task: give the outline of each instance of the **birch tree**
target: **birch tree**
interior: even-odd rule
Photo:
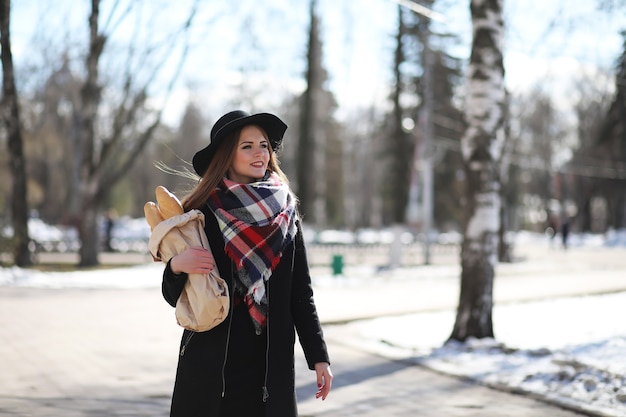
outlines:
[[[473,32],[473,38],[468,73],[465,114],[468,125],[461,142],[466,184],[464,237],[461,252],[461,289],[455,324],[449,339],[463,341],[470,337],[483,338],[494,336],[492,323],[493,287],[498,246],[499,215],[501,203],[500,188],[500,165],[505,139],[504,125],[505,103],[503,52],[504,25],[503,20],[503,0],[471,0],[470,6]]]

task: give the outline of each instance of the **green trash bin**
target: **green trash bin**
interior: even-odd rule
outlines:
[[[335,276],[344,274],[343,273],[343,256],[341,255],[333,255],[332,260],[332,265],[333,275]]]

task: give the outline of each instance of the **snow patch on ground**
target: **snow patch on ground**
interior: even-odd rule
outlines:
[[[496,306],[494,310],[494,331],[498,339],[471,339],[464,343],[452,342],[446,343],[455,320],[453,311],[432,312],[381,318],[350,324],[351,336],[367,349],[394,359],[410,360],[443,373],[469,378],[489,386],[528,394],[566,406],[603,416],[626,416],[626,329],[620,317],[626,310],[626,292],[605,295],[567,298]]]

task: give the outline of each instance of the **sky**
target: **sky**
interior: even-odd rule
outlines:
[[[191,38],[192,45],[184,69],[168,107],[167,120],[175,122],[190,97],[205,105],[208,112],[221,111],[230,97],[239,91],[243,77],[249,89],[254,90],[250,68],[257,68],[262,74],[263,86],[269,91],[260,105],[279,106],[283,91],[298,92],[304,88],[303,76],[307,25],[307,1],[291,2],[287,0],[242,0],[235,3],[217,0],[210,2],[202,1]],[[626,13],[600,13],[595,9],[596,0],[530,0],[518,1],[504,0],[504,11],[506,24],[505,61],[507,87],[514,92],[527,91],[541,81],[543,86],[567,98],[571,92],[570,79],[597,67],[610,68],[621,52],[622,41],[618,31],[626,28]],[[324,40],[324,63],[329,71],[329,86],[336,96],[341,107],[340,115],[354,108],[368,107],[386,102],[398,3],[391,0],[317,0]],[[58,45],[68,39],[75,40],[86,23],[87,3],[62,0],[53,4],[36,0],[23,0],[13,5],[13,35],[15,59],[18,63],[34,59],[30,47],[34,42],[41,47],[44,37],[52,37]],[[437,31],[453,33],[459,37],[459,42],[450,52],[467,61],[471,37],[469,1],[439,0],[434,9],[446,18],[443,23],[435,22],[433,28]],[[137,2],[142,13],[138,20],[150,28],[144,35],[155,36],[170,22],[183,21],[190,0],[182,0],[174,9],[163,1]],[[55,28],[33,38],[37,28]],[[155,4],[166,13],[150,11],[150,4]],[[114,3],[105,1],[103,9]],[[171,59],[166,65],[174,65],[175,59]],[[129,35],[126,29],[117,33]],[[242,67],[248,67],[243,76]]]

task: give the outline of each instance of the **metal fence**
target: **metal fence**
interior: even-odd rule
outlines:
[[[331,265],[335,256],[341,256],[344,265],[371,265],[382,266],[389,265],[392,255],[392,246],[388,244],[368,245],[351,244],[349,245],[331,245],[307,244],[307,250],[309,263],[314,266],[318,266]],[[457,261],[460,253],[460,246],[456,244],[430,244],[430,262],[434,264],[439,263],[448,263]],[[425,262],[425,251],[423,243],[412,243],[401,246],[399,258],[402,266],[410,266],[423,265]]]

